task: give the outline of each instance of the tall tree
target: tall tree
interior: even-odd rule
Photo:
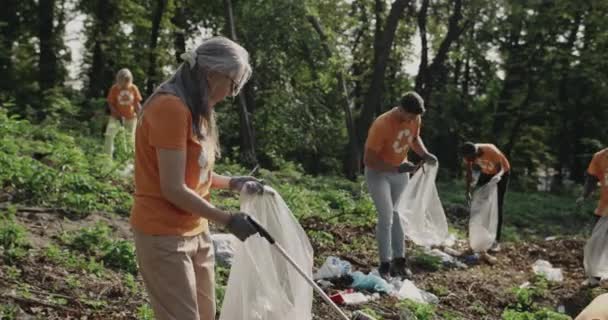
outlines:
[[[156,0],[152,18],[152,28],[150,34],[148,53],[148,61],[146,89],[147,95],[150,95],[153,91],[155,87],[160,81],[158,73],[159,67],[157,63],[158,57],[158,52],[157,48],[161,29],[161,23],[168,4],[168,0]]]
[[[244,92],[240,92],[238,96],[238,107],[240,127],[240,137],[241,155],[247,164],[254,165],[258,163],[258,162],[255,150],[255,141],[254,132],[251,124],[249,112],[247,106],[247,100]],[[226,30],[232,40],[238,41],[237,36],[232,5],[232,0],[224,0],[224,4],[226,23]]]
[[[38,9],[38,18],[39,56],[39,84],[41,90],[46,90],[54,87],[59,82],[57,48],[57,29],[55,28],[56,8],[57,5],[55,0],[39,0]]]
[[[383,0],[376,0],[376,26],[374,40],[374,58],[373,71],[370,85],[364,100],[363,107],[358,123],[357,128],[359,136],[359,144],[362,146],[367,136],[367,132],[373,120],[374,115],[378,113],[382,99],[384,87],[384,77],[389,56],[390,56],[396,29],[401,18],[410,1],[408,0],[395,0],[392,4],[385,24],[382,26],[382,14],[384,10],[384,4]]]

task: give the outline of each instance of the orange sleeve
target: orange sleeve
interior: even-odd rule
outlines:
[[[107,98],[106,99],[108,103],[109,104],[113,107],[116,107],[116,103],[117,93],[116,87],[113,85],[108,92]]]
[[[373,150],[377,152],[381,151],[384,144],[386,140],[386,136],[385,131],[383,127],[384,124],[380,121],[376,120],[372,124],[368,132],[368,136],[365,145],[365,149]]]
[[[587,170],[588,174],[596,177],[600,180],[602,176],[602,172],[598,158],[598,154],[595,154],[592,159]]]
[[[186,107],[175,102],[169,102],[165,103],[160,103],[150,107],[145,112],[144,119],[148,127],[148,143],[152,146],[157,148],[174,149],[185,149],[187,144],[187,140],[189,136],[190,120],[189,111]]]
[[[143,99],[137,86],[135,85],[133,85],[133,88],[135,100],[137,102],[141,102]]]

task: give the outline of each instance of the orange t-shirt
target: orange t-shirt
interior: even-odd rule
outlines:
[[[600,197],[597,208],[595,214],[599,216],[604,216],[608,215],[608,148],[595,153],[587,170],[588,174],[595,176],[599,180],[600,188]]]
[[[421,121],[421,116],[417,116],[413,121],[402,121],[398,113],[400,111],[394,108],[378,117],[372,124],[369,130],[365,146],[365,150],[372,150],[378,153],[379,157],[385,162],[393,166],[397,166],[406,161],[408,152],[412,143],[420,134]]]
[[[116,112],[112,111],[112,116],[119,117],[123,117],[126,119],[132,119],[136,117],[136,108],[137,104],[141,102],[142,98],[140,93],[136,85],[132,84],[127,87],[128,88],[123,89],[118,86],[118,84],[114,84],[109,91],[107,98],[107,102],[116,110]]]
[[[491,144],[476,144],[476,146],[482,151],[482,155],[478,157],[473,161],[469,161],[465,160],[470,169],[473,164],[477,164],[481,168],[481,172],[488,175],[493,175],[497,174],[502,167],[505,173],[510,171],[511,167],[509,162],[506,157],[495,145]]]
[[[208,230],[208,221],[199,216],[185,211],[172,204],[162,196],[160,182],[157,152],[157,148],[167,149],[182,150],[186,151],[186,159],[185,182],[188,188],[194,190],[203,197],[208,196],[212,178],[213,161],[209,161],[201,144],[193,133],[191,113],[185,104],[178,97],[170,95],[160,95],[153,98],[145,108],[137,126],[135,152],[135,190],[134,203],[131,213],[130,224],[137,230],[145,234],[154,235],[175,235],[190,236],[199,234]]]

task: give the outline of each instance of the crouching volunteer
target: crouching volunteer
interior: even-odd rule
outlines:
[[[508,187],[511,167],[509,162],[505,155],[493,144],[484,144],[480,143],[466,142],[461,149],[466,165],[466,198],[470,203],[471,197],[472,172],[474,166],[480,168],[480,175],[476,187],[481,187],[491,181],[497,181],[498,215],[498,221],[496,238],[495,242],[489,252],[496,252],[500,251],[500,244],[502,232],[503,218],[503,211],[504,200]]]
[[[405,237],[398,212],[396,212],[397,204],[409,180],[409,175],[416,167],[406,160],[410,147],[428,163],[434,164],[438,161],[435,156],[428,152],[420,136],[421,118],[425,111],[423,99],[416,92],[407,92],[401,100],[400,105],[381,115],[374,121],[369,130],[364,152],[365,175],[368,188],[378,213],[378,219],[376,235],[380,257],[379,274],[386,279],[388,276],[411,277],[411,273],[407,268],[405,253]]]
[[[245,213],[229,213],[215,207],[208,201],[209,189],[217,188],[260,193],[264,187],[253,177],[226,177],[214,173],[214,162],[219,153],[218,132],[214,115],[214,106],[228,96],[235,96],[251,76],[248,53],[244,48],[226,38],[216,37],[204,41],[196,50],[183,55],[184,62],[172,77],[158,88],[145,104],[137,126],[135,157],[135,197],[130,220],[134,233],[137,260],[156,319],[209,320],[215,319],[214,271],[214,251],[208,228],[208,220],[225,227],[242,241],[257,232]]]
[[[583,201],[589,198],[596,188],[599,182],[600,188],[600,197],[597,207],[594,212],[595,214],[595,222],[597,223],[601,217],[608,215],[608,148],[606,148],[594,154],[594,155],[588,167],[585,185],[583,195],[576,200],[577,204],[581,205]],[[588,273],[588,279],[582,284],[592,286],[599,284],[601,279],[603,286],[608,286],[608,279],[602,279]],[[585,266],[595,268],[598,266]],[[585,271],[589,273],[590,269]]]

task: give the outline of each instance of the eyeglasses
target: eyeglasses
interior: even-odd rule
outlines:
[[[231,88],[231,96],[234,97],[237,95],[239,86],[239,83],[234,80],[231,76],[226,75],[227,78],[230,79],[232,87]]]

